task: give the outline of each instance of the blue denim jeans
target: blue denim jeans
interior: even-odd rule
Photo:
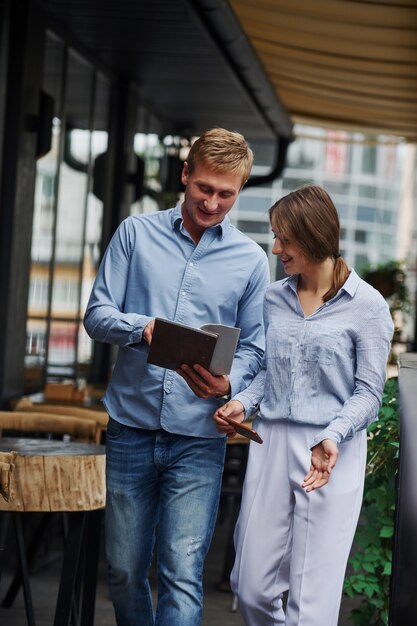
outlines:
[[[106,476],[107,484],[106,523],[105,527],[106,553],[109,570],[109,586],[118,626],[198,626],[201,622],[203,565],[210,543],[216,521],[225,453],[225,440],[221,438],[207,439],[171,434],[162,430],[152,431],[127,427],[110,418],[107,433]],[[154,611],[148,576],[156,535],[157,544],[158,600]]]

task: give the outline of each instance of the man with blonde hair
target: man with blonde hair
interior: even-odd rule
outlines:
[[[106,552],[109,568],[109,584],[118,626],[197,626],[201,623],[203,566],[216,521],[225,451],[225,438],[217,432],[211,416],[227,397],[244,389],[260,368],[264,347],[262,303],[269,276],[267,257],[259,246],[232,225],[228,215],[251,171],[253,155],[242,135],[216,127],[204,133],[191,147],[181,178],[185,188],[185,199],[174,208],[156,213],[130,217],[123,221],[112,238],[101,263],[85,315],[84,326],[92,338],[119,346],[118,357],[103,401],[110,418],[107,433],[107,459]],[[241,328],[240,337],[230,375],[214,375],[199,365],[183,365],[176,371],[148,365],[147,358],[156,316],[197,327],[205,323],[220,323]],[[156,539],[157,545],[158,596],[155,613],[149,586],[148,572]]]

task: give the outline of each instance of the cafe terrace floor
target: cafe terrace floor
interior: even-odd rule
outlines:
[[[228,591],[219,591],[219,584],[222,575],[223,557],[225,550],[225,522],[219,518],[211,548],[206,562],[204,583],[205,591],[205,597],[202,626],[243,626],[243,621],[238,612],[232,612],[232,594]],[[35,614],[36,626],[51,626],[53,622],[60,570],[60,541],[53,534],[48,537],[48,543],[41,549],[38,556],[33,565],[30,575],[31,588]],[[116,626],[111,603],[109,599],[106,584],[106,570],[103,553],[101,546],[94,626]],[[8,608],[0,608],[0,626],[27,626],[22,590],[20,591],[12,607]],[[2,576],[0,594],[2,601],[8,586],[13,563],[8,560]],[[343,600],[342,605],[339,626],[351,626],[348,616],[352,605],[350,601]],[[141,626],[139,620],[137,626]]]

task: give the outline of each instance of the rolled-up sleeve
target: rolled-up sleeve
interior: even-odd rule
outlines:
[[[130,312],[125,313],[124,308],[129,270],[130,257],[133,244],[132,237],[125,220],[119,227],[113,236],[100,265],[89,300],[84,318],[84,326],[89,336],[95,340],[121,346],[125,346],[141,342],[143,330],[152,318],[148,316]]]

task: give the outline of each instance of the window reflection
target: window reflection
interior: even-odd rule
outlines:
[[[77,328],[76,323],[52,321],[50,328],[49,343],[48,351],[49,367],[63,375],[72,376],[74,371],[72,367],[75,357],[75,352]]]
[[[100,258],[100,244],[103,220],[103,201],[92,194],[94,157],[107,152],[110,87],[108,79],[72,50],[66,48],[62,41],[52,33],[48,33],[44,69],[44,89],[54,99],[55,115],[53,122],[51,150],[37,162],[37,171],[32,242],[32,262],[29,291],[26,359],[26,392],[42,389],[47,377],[71,377],[86,376],[92,353],[92,342],[83,331],[82,322],[88,297]],[[62,103],[61,94],[66,94]]]
[[[370,145],[368,146],[364,145],[362,153],[362,173],[374,174],[376,171],[376,167],[377,153],[375,145]]]
[[[35,189],[31,255],[32,261],[30,275],[25,366],[25,392],[40,389],[45,381],[45,376],[49,327],[48,321],[54,248],[57,183],[59,160],[59,152],[61,128],[61,86],[64,57],[64,47],[60,39],[48,31],[46,42],[45,53],[43,89],[54,100],[54,115],[51,132],[51,150],[44,156],[38,159]]]

